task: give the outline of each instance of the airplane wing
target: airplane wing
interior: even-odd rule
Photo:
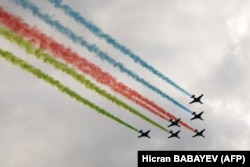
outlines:
[[[199,136],[196,134],[193,136],[191,137],[194,137]]]
[[[198,118],[202,120],[204,119],[200,116],[203,114],[203,110],[202,112],[198,114]]]
[[[194,100],[189,103],[190,104],[191,104],[195,102],[195,100]]]
[[[169,127],[173,126],[173,124],[172,122],[170,125],[167,126]]]
[[[194,117],[189,120],[192,120],[197,119]]]

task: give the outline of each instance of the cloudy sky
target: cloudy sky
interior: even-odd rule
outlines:
[[[12,65],[1,58],[0,65],[0,166],[7,167],[45,167],[72,167],[89,166],[93,167],[106,166],[137,166],[137,150],[250,150],[250,102],[250,93],[248,89],[250,82],[250,26],[250,2],[246,0],[223,0],[219,1],[181,0],[174,1],[164,0],[146,0],[142,1],[124,0],[110,0],[62,1],[79,12],[87,19],[130,49],[144,60],[189,92],[198,95],[202,93],[204,105],[197,104],[189,105],[191,99],[187,96],[163,81],[137,64],[132,60],[92,34],[92,33],[46,1],[37,2],[32,0],[44,12],[50,14],[52,18],[58,20],[78,34],[83,36],[90,43],[96,44],[102,50],[185,106],[194,111],[204,111],[204,121],[190,121],[191,115],[110,65],[105,61],[101,60],[93,53],[88,52],[86,48],[76,44],[36,17],[32,16],[31,12],[22,8],[7,0],[0,0],[0,5],[6,10],[20,17],[26,22],[34,26],[61,43],[70,48],[111,74],[119,80],[149,99],[195,128],[200,129],[206,128],[205,138],[191,138],[194,133],[181,126],[180,139],[167,139],[169,134],[143,120],[86,88],[64,73],[38,60],[31,55],[26,54],[24,50],[0,36],[0,48],[9,51],[54,77],[86,98],[139,129],[150,130],[151,139],[143,138],[137,139],[139,134],[98,113],[60,92],[55,88],[18,67]],[[104,85],[99,84],[89,76],[86,76],[102,88],[114,95],[160,124],[166,127],[168,123],[128,100]],[[171,128],[175,131],[179,129]]]

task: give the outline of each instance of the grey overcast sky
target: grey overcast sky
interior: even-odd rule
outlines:
[[[50,85],[0,58],[0,167],[74,167],[87,166],[91,167],[110,166],[117,166],[122,167],[137,166],[137,150],[250,150],[250,105],[249,101],[250,97],[250,54],[250,1],[244,0],[178,0],[174,1],[166,0],[109,0],[105,1],[97,0],[74,1],[66,0],[62,1],[77,11],[87,19],[130,49],[144,60],[188,91],[194,94],[204,93],[203,101],[204,105],[197,104],[189,105],[191,99],[168,84],[164,82],[106,43],[95,36],[62,12],[54,7],[47,1],[31,1],[40,7],[42,11],[50,14],[52,18],[60,21],[108,54],[188,108],[197,112],[204,111],[204,121],[190,121],[191,115],[155,93],[104,61],[100,60],[94,53],[90,53],[83,47],[74,43],[36,17],[32,16],[31,12],[23,9],[12,2],[7,0],[0,0],[0,5],[7,11],[20,17],[26,22],[42,31],[64,45],[71,48],[75,51],[114,76],[119,80],[140,93],[193,127],[199,129],[206,128],[205,138],[192,138],[193,133],[185,128],[181,127],[180,139],[167,139],[169,134],[155,127],[81,85],[67,75],[25,53],[25,51],[0,36],[0,48],[11,52],[59,80],[83,96],[139,129],[151,129],[151,139],[143,138],[137,139],[139,134],[77,102]],[[168,123],[114,92],[107,87],[96,82],[91,77],[87,77],[101,87],[167,128]],[[175,131],[179,129],[171,128]]]

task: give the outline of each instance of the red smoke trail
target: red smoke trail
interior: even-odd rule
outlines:
[[[0,22],[14,31],[18,34],[31,40],[33,44],[39,45],[42,49],[50,51],[55,56],[62,59],[68,63],[73,65],[77,67],[81,71],[85,73],[90,75],[99,82],[108,86],[113,90],[121,94],[130,100],[148,110],[164,119],[172,118],[172,119],[176,120],[177,118],[160,107],[153,102],[139,94],[139,93],[123,84],[123,83],[119,82],[112,76],[108,73],[103,71],[97,66],[93,64],[86,59],[80,56],[69,48],[67,48],[63,45],[58,43],[52,38],[47,36],[34,27],[31,28],[28,24],[23,22],[22,19],[12,15],[0,7]],[[185,123],[180,120],[180,124],[192,131],[195,129]]]

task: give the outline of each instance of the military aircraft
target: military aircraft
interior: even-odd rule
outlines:
[[[180,137],[178,135],[180,131],[179,129],[177,132],[173,132],[172,130],[168,133],[172,133],[171,134],[168,138],[170,138],[175,137],[180,139]]]
[[[145,132],[142,131],[144,130],[140,130],[139,133],[141,133],[140,137],[139,135],[138,138],[142,137],[146,137],[150,138],[150,136],[148,135],[150,131],[151,130],[149,130]]]
[[[203,134],[203,132],[206,130],[204,129],[199,132],[196,128],[194,132],[195,132],[197,133],[193,136],[191,137],[195,137],[200,136],[205,137]]]
[[[203,114],[203,111],[198,114],[195,113],[197,112],[194,112],[191,114],[195,116],[189,120],[199,119],[203,120],[204,119],[200,116]]]
[[[202,99],[203,95],[202,93],[199,97],[195,97],[195,95],[192,95],[191,98],[193,98],[193,102],[192,100],[189,104],[196,103],[194,102],[198,102],[202,104],[203,104],[201,101],[201,97]]]
[[[170,119],[169,122],[171,122],[171,124],[167,126],[169,127],[173,126],[177,126],[180,127],[179,123],[178,123],[180,120],[180,118],[174,121],[172,120],[174,119]]]

